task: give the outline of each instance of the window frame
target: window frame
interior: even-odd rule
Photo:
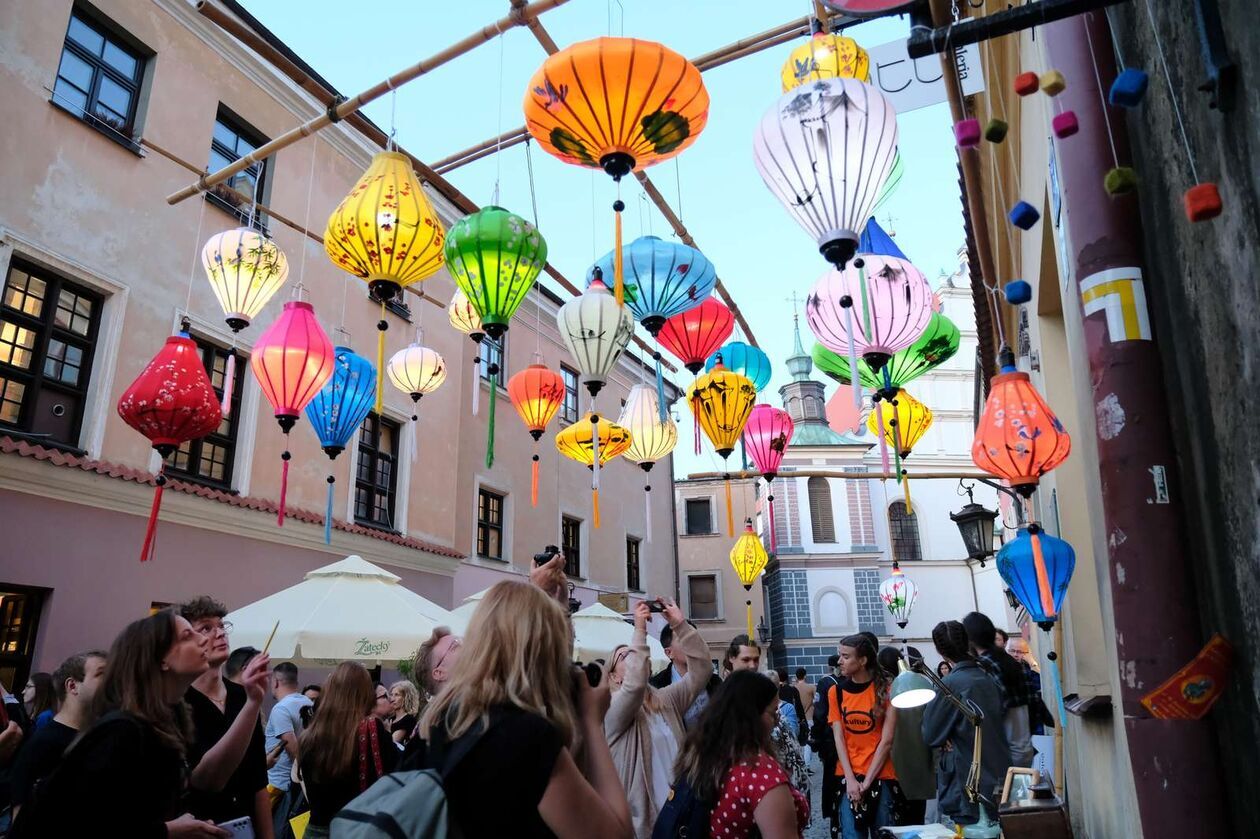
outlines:
[[[244,141],[256,149],[269,142],[268,138],[225,106],[220,103],[211,134],[211,140],[207,165],[211,172],[235,162],[249,153],[241,154],[238,148],[229,150],[218,136],[219,127],[235,135],[237,144]],[[225,191],[233,186],[226,182],[204,192],[204,200],[236,219],[243,226],[250,226],[267,236],[268,230],[264,212],[255,212],[251,221],[250,214],[251,203],[239,207],[233,201],[232,193]],[[269,178],[273,157],[268,157],[249,166],[231,179],[233,183],[246,172],[256,180],[254,194],[259,205],[265,205],[270,185]],[[214,154],[227,162],[221,164],[214,161]],[[248,195],[249,191],[237,189],[240,193]],[[219,190],[218,186],[225,186],[225,190]]]
[[[475,550],[477,558],[504,562],[504,544],[507,495],[479,485],[477,500],[476,523],[476,541]],[[489,546],[489,534],[492,530],[498,533],[499,552],[497,556],[482,551],[483,544]],[[487,500],[484,508],[488,511],[492,509],[491,500],[498,500],[498,522],[482,517],[483,499]]]
[[[815,476],[806,479],[807,499],[811,529],[811,536],[813,544],[838,544],[835,521],[834,500],[829,479],[824,477]],[[816,505],[814,495],[817,487],[821,487],[820,495],[825,494],[825,499],[820,498]],[[826,521],[823,520],[823,509],[821,505],[824,499],[826,503]],[[829,534],[820,533],[825,530],[824,523],[829,529]],[[830,538],[823,538],[826,534]]]
[[[712,536],[717,534],[714,510],[713,497],[698,497],[684,498],[683,509],[684,513],[683,536]],[[690,510],[693,503],[698,504],[703,504],[707,510],[709,530],[702,532],[692,532],[690,525]]]
[[[138,142],[140,105],[149,63],[153,53],[139,45],[125,30],[93,10],[76,3],[71,9],[53,78],[50,103],[139,155],[140,147]],[[100,93],[103,80],[107,80],[129,93],[128,111],[121,126],[115,126],[96,112],[97,105],[117,111],[100,101]],[[84,91],[68,77],[62,77],[61,68],[67,50],[75,58],[91,68],[90,90]],[[71,38],[70,29],[76,20],[103,40],[101,56],[91,53],[86,46]],[[111,46],[136,62],[135,76],[129,78],[103,57],[105,46]],[[58,82],[64,79],[66,84],[86,97],[82,107],[64,101],[66,95],[57,91]]]
[[[716,571],[698,571],[686,573],[687,581],[686,591],[687,601],[687,619],[699,622],[723,622],[722,583],[721,574]],[[695,599],[693,595],[693,582],[698,579],[712,579],[714,593],[713,600],[713,615],[709,617],[697,616],[695,612]]]
[[[576,422],[581,418],[580,401],[580,374],[575,370],[561,363],[560,368],[562,380],[564,385],[564,393],[559,414],[562,425],[567,425]],[[573,401],[570,407],[570,395]]]
[[[643,592],[641,574],[641,555],[642,539],[634,536],[626,535],[626,587],[628,591]]]
[[[918,526],[917,513],[912,509],[907,513],[905,501],[897,500],[890,503],[887,510],[890,544],[889,548],[894,559],[899,562],[923,561],[922,541]],[[911,548],[911,553],[905,553],[905,548]],[[894,516],[894,511],[899,509],[900,513]]]
[[[496,342],[489,334],[485,334],[478,344],[478,352],[480,360],[479,369],[479,380],[493,384],[500,388],[506,388],[506,355],[507,333],[505,332]],[[491,376],[489,369],[491,363],[497,364],[498,368],[497,373]]]
[[[227,358],[233,354],[237,356],[232,402],[225,420],[229,425],[229,431],[226,435],[220,434],[218,429],[209,434],[182,444],[166,462],[165,470],[168,475],[182,481],[231,491],[238,443],[244,384],[244,372],[248,365],[248,357],[198,334],[188,333],[201,353],[202,361],[216,396],[222,401],[223,387],[214,385],[216,372],[211,364],[215,356],[222,356],[226,372]],[[216,479],[199,471],[203,452],[207,443],[221,446],[225,451],[223,479]],[[198,471],[178,468],[174,459],[180,453],[186,453],[189,465],[196,464]]]
[[[582,550],[582,519],[572,516],[561,514],[560,543],[561,550],[565,557],[565,572],[567,576],[575,578],[582,578],[581,568]],[[571,531],[575,538],[575,542],[570,542],[568,537]]]
[[[401,423],[385,416],[370,412],[359,429],[356,440],[356,451],[357,455],[352,503],[355,523],[362,526],[396,533],[396,510]],[[368,510],[373,514],[376,508],[376,496],[385,494],[388,523],[379,522],[373,515],[361,515],[359,509],[359,491],[368,492]],[[383,490],[376,479],[382,461],[390,463],[389,486]],[[382,428],[392,429],[393,453],[382,452],[380,446]],[[372,429],[372,441],[370,445],[364,442],[364,430],[370,425]],[[365,468],[370,478],[363,479]]]

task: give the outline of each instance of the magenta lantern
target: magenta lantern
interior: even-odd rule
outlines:
[[[766,404],[758,404],[753,407],[743,431],[743,441],[754,464],[766,480],[768,485],[767,502],[770,537],[770,553],[775,553],[777,549],[773,503],[774,499],[771,483],[775,477],[794,432],[794,424],[789,414],[785,411]]]

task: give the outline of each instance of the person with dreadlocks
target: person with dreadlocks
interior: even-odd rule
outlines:
[[[892,826],[892,793],[889,782],[896,780],[891,754],[897,709],[891,705],[889,693],[890,681],[878,665],[876,649],[868,637],[860,634],[844,637],[839,644],[839,665],[843,681],[837,686],[830,688],[829,719],[839,759],[834,771],[841,779],[843,795],[836,798],[837,815],[831,821],[832,839],[875,839],[880,828]]]

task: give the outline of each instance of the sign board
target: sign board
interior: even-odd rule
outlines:
[[[915,5],[916,0],[824,0],[825,5],[838,12],[859,17],[875,17],[903,12]]]
[[[937,55],[911,60],[907,51],[906,41],[902,39],[869,49],[871,81],[888,99],[899,115],[946,101],[947,97],[940,60]],[[954,50],[963,96],[969,96],[985,90],[978,44],[971,44]]]
[[[598,602],[616,612],[623,614],[630,610],[628,593],[601,593],[596,596]]]

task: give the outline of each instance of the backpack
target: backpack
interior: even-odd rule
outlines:
[[[680,775],[671,788],[669,796],[657,817],[651,835],[652,839],[707,839],[710,835],[710,822],[712,805],[702,800],[697,796],[685,777]]]
[[[341,839],[422,839],[426,837],[461,837],[461,832],[452,819],[443,781],[470,752],[488,729],[479,727],[459,738],[451,747],[439,768],[396,772],[384,775],[337,813],[330,825],[330,834]]]

